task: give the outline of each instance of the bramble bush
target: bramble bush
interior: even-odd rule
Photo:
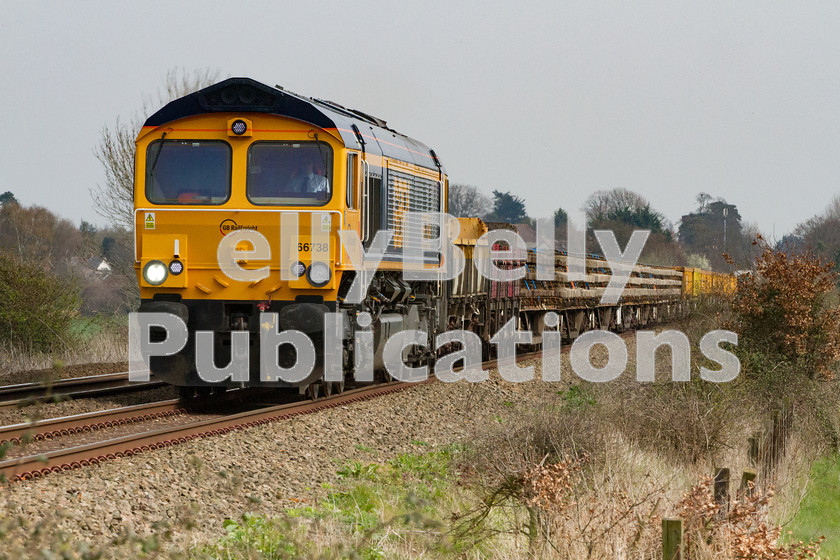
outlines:
[[[70,328],[79,306],[78,291],[74,283],[54,276],[36,264],[25,262],[9,254],[0,253],[0,343],[24,350],[39,352],[49,352],[70,347],[73,337]]]
[[[684,520],[684,537],[686,553],[688,558],[707,557],[712,555],[728,557],[738,560],[804,560],[817,557],[823,538],[805,543],[801,541],[784,544],[780,542],[782,527],[770,519],[770,505],[774,495],[773,487],[759,490],[751,483],[728,503],[720,504],[715,501],[712,478],[704,478],[684,494],[676,508],[679,517]]]

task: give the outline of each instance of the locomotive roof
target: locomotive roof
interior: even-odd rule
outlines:
[[[429,169],[445,172],[434,151],[422,143],[388,128],[386,121],[362,112],[346,108],[334,102],[302,96],[277,86],[273,88],[249,78],[236,77],[228,79],[170,102],[147,119],[143,126],[157,127],[177,119],[202,114],[217,112],[258,112],[282,116],[302,121],[324,129],[337,129],[346,147],[410,162]]]

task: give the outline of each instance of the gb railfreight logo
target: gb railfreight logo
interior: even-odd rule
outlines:
[[[238,225],[234,220],[230,219],[224,219],[220,224],[220,232],[223,236],[233,231],[244,230],[251,230],[255,231],[258,230],[258,226],[254,225]]]

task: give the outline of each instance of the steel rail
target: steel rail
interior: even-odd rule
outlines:
[[[55,418],[45,419],[33,422],[22,423],[0,427],[0,444],[7,442],[20,443],[25,439],[35,441],[41,441],[46,439],[86,432],[173,415],[188,411],[178,398],[164,401],[148,403]]]
[[[0,386],[0,410],[19,407],[38,402],[47,402],[52,399],[60,400],[67,398],[86,398],[105,395],[154,389],[166,384],[161,381],[137,382],[128,381],[128,372],[117,373],[57,380],[52,382],[42,382]]]
[[[0,445],[7,442],[21,444],[25,438],[27,442],[44,440],[82,433],[86,433],[103,429],[189,413],[203,413],[211,407],[238,401],[242,402],[255,392],[251,389],[234,389],[222,395],[213,395],[187,402],[180,399],[175,399],[146,403],[67,416],[43,419],[33,422],[27,422],[4,426],[0,426]]]

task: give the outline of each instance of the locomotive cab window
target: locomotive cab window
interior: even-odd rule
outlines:
[[[249,200],[255,205],[290,205],[323,206],[330,200],[332,193],[332,163],[333,153],[331,147],[323,142],[256,142],[249,147],[246,191]]]
[[[347,164],[346,175],[347,179],[346,192],[346,203],[348,209],[355,209],[356,205],[355,187],[358,183],[357,172],[357,167],[358,155],[354,153],[347,154]]]
[[[227,143],[219,141],[206,141],[156,140],[149,145],[146,152],[146,174],[145,189],[146,197],[152,204],[187,204],[218,205],[228,201],[231,189],[231,148]]]

